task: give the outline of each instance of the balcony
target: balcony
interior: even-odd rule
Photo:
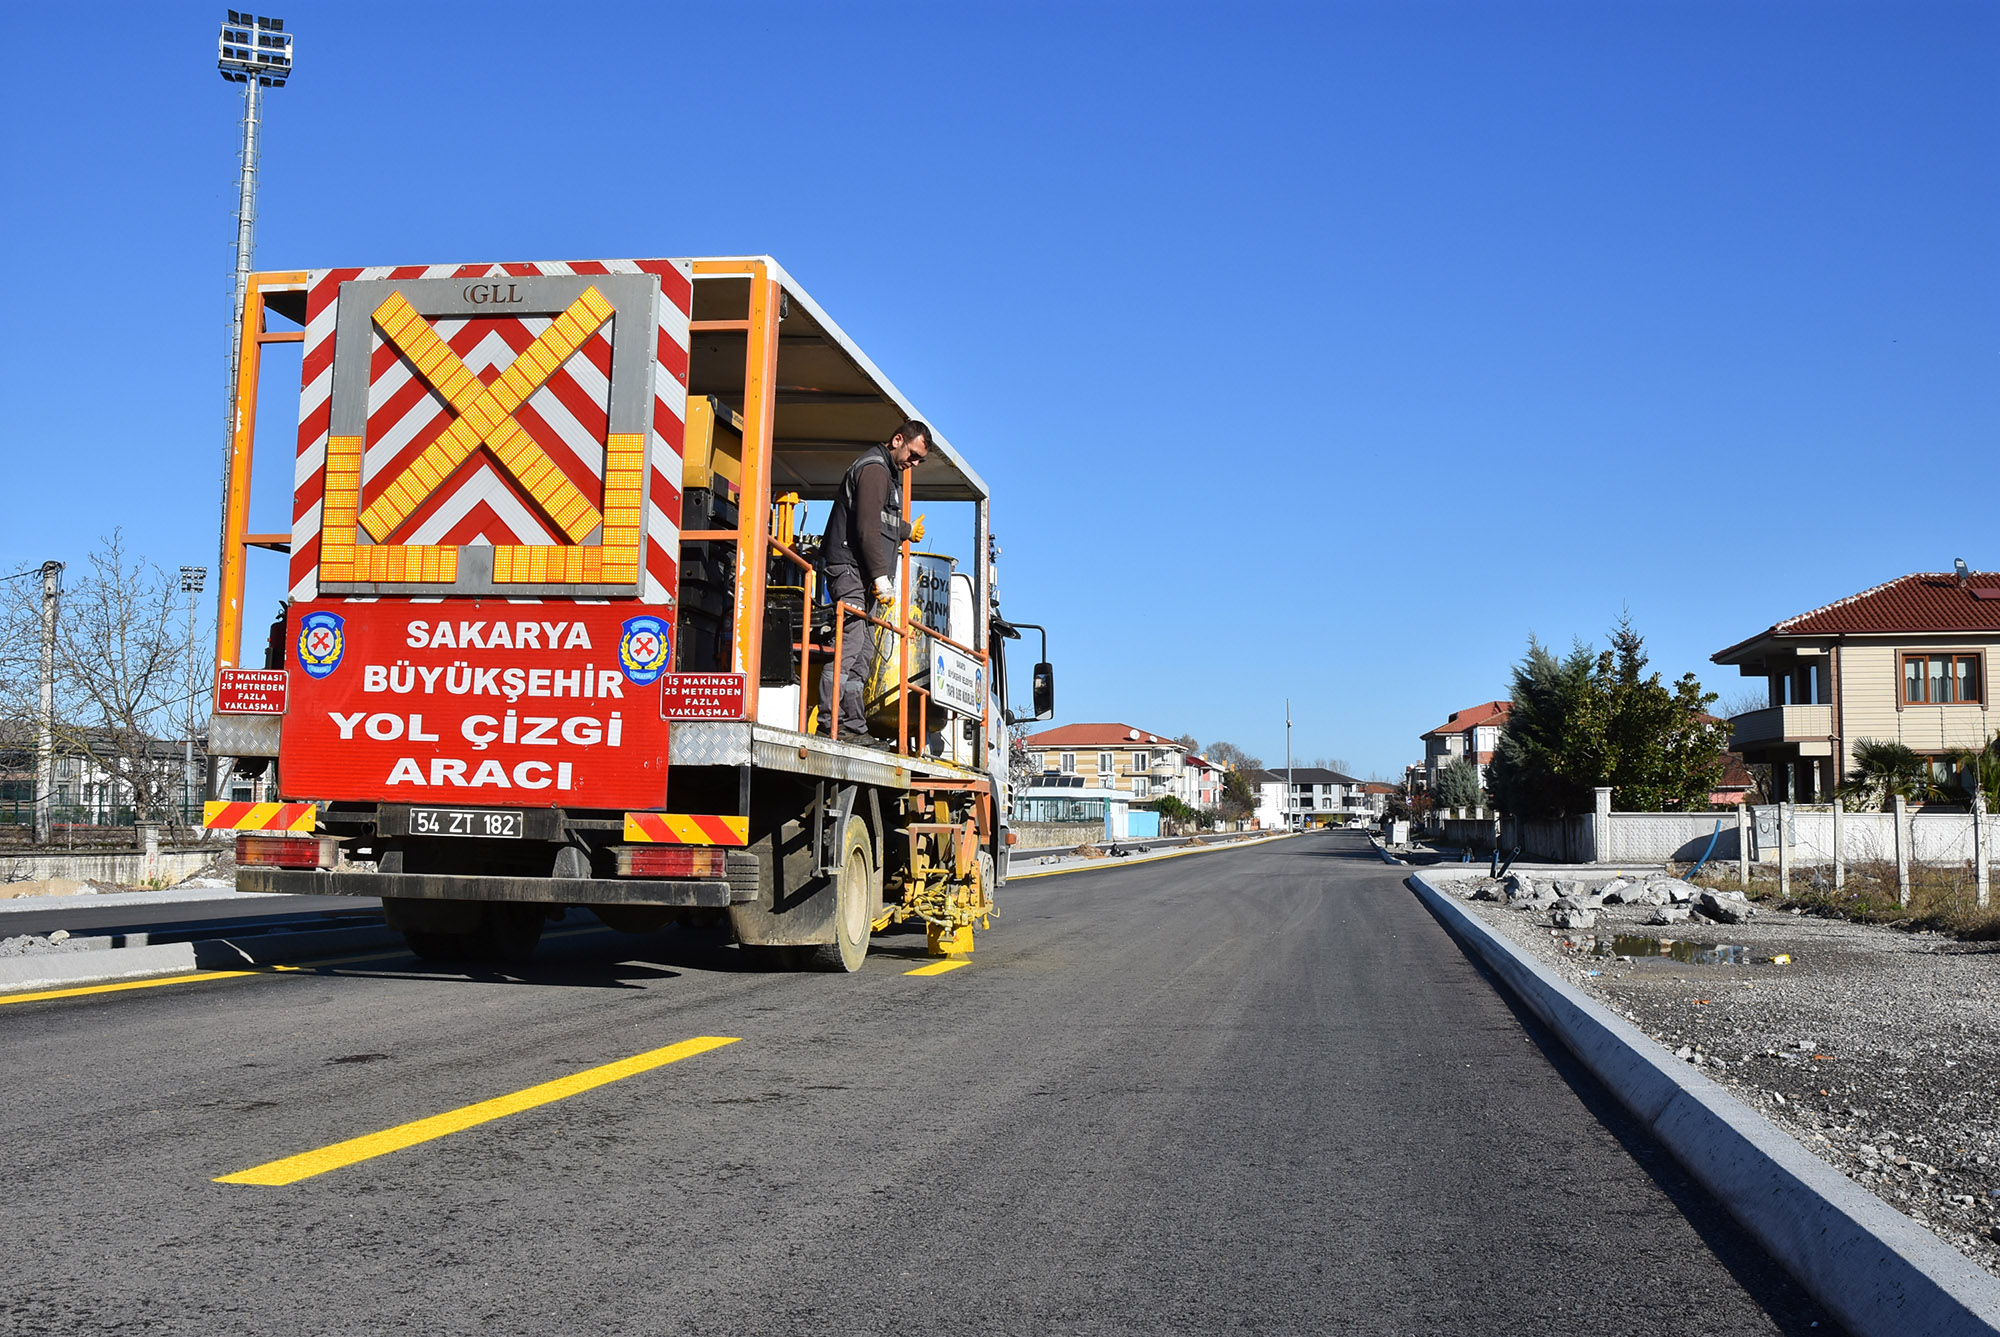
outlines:
[[[1731,748],[1746,755],[1754,751],[1761,753],[1788,752],[1794,755],[1830,755],[1833,730],[1833,706],[1821,704],[1775,706],[1734,716],[1729,720],[1732,727]]]

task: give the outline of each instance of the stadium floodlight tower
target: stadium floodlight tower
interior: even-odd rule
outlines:
[[[227,323],[227,382],[220,486],[223,514],[227,514],[239,360],[239,338],[253,257],[263,89],[284,87],[293,70],[293,37],[280,19],[228,10],[218,36],[218,69],[225,81],[244,85],[234,277],[230,314]],[[225,536],[218,566],[226,573],[230,565]]]
[[[218,39],[218,68],[224,80],[244,85],[234,297],[232,325],[240,316],[253,256],[262,89],[284,87],[292,71],[293,35],[285,32],[283,20],[229,10]],[[230,390],[233,402],[236,341],[230,340],[231,369]]]

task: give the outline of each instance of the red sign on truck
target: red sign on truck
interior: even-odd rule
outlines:
[[[214,711],[223,714],[281,714],[286,710],[288,676],[285,670],[255,669],[222,667],[218,672],[214,696]]]
[[[286,795],[325,800],[453,802],[460,805],[658,808],[665,802],[669,728],[649,699],[672,660],[671,610],[637,604],[525,603],[501,599],[436,602],[323,600],[293,605],[288,622],[288,661],[296,666],[294,690],[281,738],[280,768]]]
[[[738,673],[682,673],[666,675],[662,681],[661,712],[664,718],[684,720],[719,719],[736,720],[745,717],[745,675]]]

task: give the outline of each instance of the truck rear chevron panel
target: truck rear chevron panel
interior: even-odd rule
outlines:
[[[359,463],[362,537],[408,548],[414,580],[416,554],[476,545],[529,545],[558,552],[604,523],[607,542],[614,529],[606,487],[610,374],[614,327],[581,313],[580,325],[549,333],[562,322],[546,315],[435,320],[409,326],[400,348],[378,324],[368,361],[367,431],[357,462],[352,444],[336,452],[350,471]],[[289,581],[292,600],[318,597],[332,412],[336,316],[341,283],[352,280],[495,279],[508,277],[655,274],[661,282],[647,476],[644,484],[645,544],[638,556],[641,600],[665,604],[677,586],[680,491],[692,284],[688,262],[657,259],[320,270],[309,275]],[[441,480],[401,506],[381,503],[388,485],[400,477],[439,478],[437,442],[459,417],[484,411],[473,401],[514,365],[531,372],[537,363],[547,374],[510,415],[514,424],[441,471]],[[438,346],[425,361],[436,381],[458,385],[449,404],[438,386],[414,370],[412,340],[430,342]],[[332,503],[336,512],[352,516],[352,486]]]

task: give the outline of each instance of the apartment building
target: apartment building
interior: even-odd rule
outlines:
[[[1115,722],[1066,724],[1031,736],[1023,740],[1032,764],[1044,776],[1080,776],[1094,787],[1127,793],[1136,801],[1172,795],[1195,807],[1210,806],[1187,796],[1198,791],[1187,775],[1189,753],[1174,739]]]

